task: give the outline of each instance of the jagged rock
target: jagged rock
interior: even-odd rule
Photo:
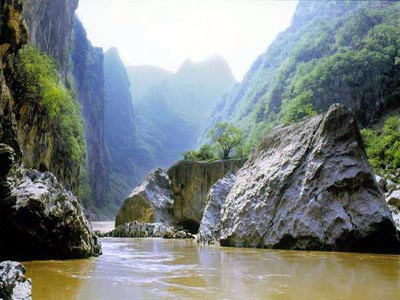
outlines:
[[[398,207],[390,205],[388,205],[390,210],[391,211],[394,222],[398,231],[400,232],[400,209]]]
[[[123,237],[142,238],[146,238],[153,237],[151,238],[181,239],[194,238],[194,236],[187,232],[178,230],[172,226],[166,225],[162,223],[144,223],[136,221],[132,222],[126,223],[118,226],[110,232],[102,235],[108,237]]]
[[[32,259],[67,258],[75,258],[92,256],[101,254],[101,246],[84,214],[81,206],[74,195],[63,187],[51,173],[25,169],[15,164],[4,180],[0,180],[0,245],[0,258]],[[13,150],[6,145],[0,143],[0,154],[8,151],[8,155],[13,155]]]
[[[294,125],[277,127],[264,137],[251,158],[238,173],[235,183],[227,197],[222,213],[220,244],[225,246],[259,247],[270,248],[352,251],[400,253],[400,245],[395,226],[389,209],[367,161],[355,116],[343,106],[337,104],[332,106],[326,114],[302,121]]]
[[[173,196],[170,181],[165,171],[161,169],[157,169],[148,175],[148,177],[137,187],[133,191],[129,198],[125,200],[116,217],[115,226],[134,221],[149,223],[160,222],[164,224],[168,224],[171,223],[173,212]]]
[[[236,173],[246,161],[242,159],[233,159],[231,160],[224,160],[212,162],[203,162],[184,160],[177,163],[170,168],[167,173],[171,181],[174,198],[174,215],[177,224],[189,230],[193,233],[197,233],[207,201],[207,195],[210,189],[215,182],[223,177],[229,172]]]
[[[23,4],[23,15],[29,29],[29,42],[37,46],[44,52],[55,58],[58,62],[62,76],[66,79],[68,71],[70,54],[69,50],[71,46],[71,38],[75,11],[78,6],[78,0],[20,0]]]
[[[386,180],[385,178],[378,175],[375,175],[375,178],[379,186],[382,190],[383,192],[387,191],[386,186]]]
[[[229,173],[222,178],[218,180],[211,188],[208,195],[207,202],[202,219],[200,225],[198,240],[199,242],[208,244],[213,243],[219,241],[220,231],[221,215],[221,211],[222,207],[225,202],[226,198],[232,187],[235,181],[236,177],[233,173]]]
[[[400,209],[400,190],[393,190],[386,199],[386,202],[390,205],[394,206]]]
[[[25,278],[25,269],[20,263],[16,262],[9,261],[5,261],[0,263],[0,299],[5,300],[31,300],[32,291],[32,287],[31,280]]]
[[[386,186],[387,190],[389,193],[396,189],[396,185],[392,180],[388,179],[386,179]]]
[[[109,233],[106,234],[106,236],[119,237],[162,237],[166,232],[170,232],[172,235],[174,230],[171,226],[167,226],[161,223],[145,223],[134,221],[135,222],[130,222],[122,224],[118,226],[113,230]]]

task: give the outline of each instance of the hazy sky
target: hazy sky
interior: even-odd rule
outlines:
[[[276,36],[280,32],[288,27],[298,1],[224,0],[80,0],[78,15],[82,21],[93,44],[106,49],[113,46],[117,47],[123,60],[126,65],[141,65],[145,64],[154,65],[173,71],[187,58],[197,61],[206,59],[214,54],[220,54],[226,59],[231,67],[236,78],[240,80],[257,56],[263,52]]]

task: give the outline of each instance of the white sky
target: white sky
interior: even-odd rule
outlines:
[[[104,48],[117,47],[125,65],[155,65],[174,72],[187,57],[195,61],[203,60],[215,54],[220,54],[227,60],[235,76],[240,81],[257,56],[262,53],[278,34],[289,26],[298,1],[234,0],[80,0],[78,15],[82,21],[93,44]]]

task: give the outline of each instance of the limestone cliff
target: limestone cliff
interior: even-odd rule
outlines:
[[[23,14],[29,30],[29,42],[38,47],[45,53],[51,56],[57,60],[60,66],[62,77],[66,80],[68,71],[69,57],[71,42],[71,38],[75,11],[78,5],[78,0],[22,0],[24,8]]]
[[[207,195],[210,189],[218,180],[222,178],[229,172],[236,173],[246,161],[242,159],[233,159],[229,160],[210,162],[201,162],[184,160],[177,163],[170,168],[167,173],[170,179],[174,196],[174,215],[176,223],[196,233],[199,227],[207,201]]]
[[[106,100],[105,113],[105,134],[107,146],[110,154],[112,174],[111,181],[111,193],[114,204],[119,205],[128,195],[137,182],[137,171],[134,159],[136,152],[134,115],[132,102],[129,90],[129,82],[125,67],[120,58],[117,49],[114,48],[109,50],[105,54],[104,68]]]
[[[337,104],[332,106],[326,114],[302,121],[294,125],[277,127],[264,137],[251,158],[237,174],[237,178],[223,205],[221,220],[221,245],[228,246],[343,251],[400,252],[399,240],[391,214],[383,194],[367,161],[355,115],[343,106]]]
[[[85,138],[87,146],[87,160],[85,168],[81,171],[80,190],[80,197],[86,206],[94,206],[100,209],[110,202],[110,161],[105,141],[105,123],[104,118],[106,101],[105,97],[103,64],[104,58],[102,49],[93,47],[87,37],[86,32],[81,22],[75,17],[73,40],[73,50],[71,56],[73,64],[73,74],[76,88],[79,100],[82,106],[82,114],[85,122]]]
[[[28,41],[28,31],[23,15],[23,6],[20,0],[1,1],[0,12],[0,139],[0,207],[0,253],[1,257],[37,258],[62,257],[82,257],[99,254],[100,246],[76,198],[60,184],[52,174],[46,171],[51,170],[71,189],[76,190],[79,165],[73,164],[71,157],[63,152],[66,144],[59,132],[52,127],[53,123],[50,111],[42,104],[39,93],[31,93],[29,98],[21,97],[21,92],[28,86],[20,78],[16,78],[16,67],[21,61],[21,49]],[[51,63],[51,59],[38,55],[38,57],[50,65],[47,75],[55,75],[47,84],[57,84],[57,92],[66,97],[59,100],[66,101],[73,100],[60,82],[58,73]],[[40,169],[40,171],[24,168],[23,161],[26,167]],[[70,108],[74,108],[74,103],[67,103]]]
[[[13,115],[12,120],[6,121],[9,127],[12,121],[15,131],[15,135],[11,134],[18,142],[18,147],[15,141],[11,143],[17,152],[23,153],[22,159],[26,167],[54,173],[65,186],[75,192],[77,191],[80,166],[72,162],[70,156],[65,154],[64,140],[59,135],[54,121],[48,117],[48,113],[38,101],[24,97],[21,86],[15,74],[16,63],[18,62],[16,55],[18,48],[29,42],[36,45],[46,53],[54,55],[59,64],[62,76],[66,77],[66,68],[69,58],[69,42],[72,30],[72,23],[70,22],[78,1],[22,1],[2,1],[2,27],[1,40],[3,68],[4,83],[11,90],[11,94],[4,86],[4,102],[9,97],[13,98],[12,106],[7,109],[6,115],[10,113]]]

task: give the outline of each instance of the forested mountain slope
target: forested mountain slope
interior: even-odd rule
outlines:
[[[265,133],[278,124],[295,122],[306,116],[314,115],[325,110],[332,104],[337,102],[342,103],[353,109],[362,125],[368,125],[378,120],[385,112],[399,106],[400,93],[400,3],[391,1],[300,1],[290,27],[279,35],[271,45],[254,63],[242,82],[222,97],[203,131],[201,142],[206,141],[206,133],[211,126],[219,121],[231,121],[243,130],[250,145],[254,145]]]

